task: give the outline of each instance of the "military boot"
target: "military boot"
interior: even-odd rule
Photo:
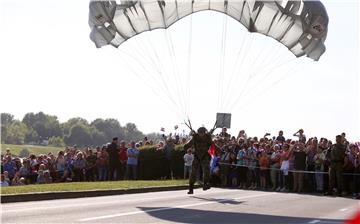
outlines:
[[[208,183],[204,183],[203,188],[204,192],[205,191],[211,188],[210,184]]]
[[[187,194],[193,194],[193,189],[194,185],[192,184],[189,185],[189,190]]]

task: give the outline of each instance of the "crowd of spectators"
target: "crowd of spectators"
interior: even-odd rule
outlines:
[[[247,137],[246,132],[242,130],[237,137],[230,137],[225,127],[221,133],[214,137],[214,142],[217,149],[211,163],[212,184],[222,186],[243,188],[244,189],[254,189],[269,190],[285,192],[313,192],[342,195],[352,194],[354,198],[360,198],[360,159],[359,144],[349,143],[345,137],[345,132],[337,137],[337,142],[333,144],[333,142],[325,138],[312,137],[307,139],[302,128],[294,134],[295,140],[285,138],[281,130],[277,136],[269,138],[270,134],[266,134],[260,139],[256,137],[251,138]],[[343,153],[338,154],[336,147],[344,148]]]
[[[359,199],[360,193],[360,158],[359,145],[350,143],[345,139],[345,132],[341,136],[341,145],[345,148],[343,157],[335,159],[331,152],[336,144],[325,138],[312,137],[307,139],[302,128],[294,134],[295,140],[285,137],[281,130],[277,136],[271,138],[267,132],[262,138],[248,137],[244,130],[240,131],[237,137],[229,135],[224,127],[219,134],[213,136],[214,145],[216,149],[213,154],[210,166],[212,186],[235,187],[245,189],[256,189],[286,192],[318,192],[330,194],[335,193],[340,195],[351,194]],[[55,155],[51,153],[37,156],[31,155],[27,158],[20,158],[12,155],[8,149],[1,159],[1,187],[31,184],[39,184],[59,182],[82,181],[131,180],[138,180],[138,164],[139,148],[145,145],[154,145],[153,141],[146,138],[142,141],[126,143],[115,138],[110,143],[101,147],[80,149],[76,146],[67,147]],[[158,150],[162,150],[169,162],[176,144],[184,144],[189,138],[176,136],[165,137],[155,145]],[[188,177],[191,170],[191,164],[194,159],[191,149],[184,153],[184,178]],[[327,175],[335,163],[341,165],[340,174]],[[171,169],[166,178],[172,178]]]

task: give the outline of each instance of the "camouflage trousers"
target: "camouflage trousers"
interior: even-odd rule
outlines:
[[[332,163],[330,167],[329,172],[330,192],[336,185],[337,190],[339,191],[343,190],[343,179],[342,175],[343,171],[343,164],[341,163]]]
[[[195,157],[193,162],[192,165],[192,171],[189,180],[189,185],[192,186],[193,186],[196,181],[196,177],[201,166],[202,169],[203,177],[203,182],[204,184],[208,184],[209,183],[210,175],[210,160],[206,158],[201,160]]]

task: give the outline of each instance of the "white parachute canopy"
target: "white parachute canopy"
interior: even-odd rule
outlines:
[[[123,56],[122,61],[128,61],[127,65],[134,64],[132,71],[152,89],[156,95],[174,110],[180,119],[188,118],[190,111],[190,79],[194,79],[201,73],[208,75],[215,72],[219,74],[218,82],[213,84],[208,91],[213,91],[217,85],[218,108],[214,111],[231,113],[240,106],[244,107],[256,97],[265,92],[276,83],[287,77],[292,73],[288,68],[295,69],[299,57],[306,56],[316,61],[325,53],[325,41],[328,29],[328,15],[323,5],[320,1],[256,0],[157,0],[109,1],[94,0],[90,2],[89,24],[91,29],[90,37],[97,47],[110,46],[118,47]],[[217,24],[209,23],[200,30],[198,26],[192,24],[194,13],[201,15],[200,11],[213,11],[216,18],[223,14],[222,33]],[[210,62],[203,62],[202,56],[191,51],[196,48],[207,50],[221,46],[216,59]],[[184,33],[176,33],[176,25],[172,36],[168,28],[183,18],[189,22],[188,39]],[[193,33],[199,34],[205,28],[214,30],[212,35],[200,37],[205,39],[199,42]],[[195,70],[191,64],[204,63],[201,71]],[[157,32],[164,35],[152,41],[151,35]],[[228,29],[231,24],[239,24],[237,29]],[[237,35],[237,31],[247,30],[246,35]],[[218,62],[219,69],[208,69]],[[217,34],[221,35],[221,41],[215,41]],[[160,48],[164,46],[168,47],[163,52]],[[205,47],[202,42],[211,43]],[[237,41],[227,41],[235,37]],[[184,48],[184,42],[188,42],[188,46]],[[205,85],[200,81],[196,84]],[[176,46],[181,41],[181,47]],[[151,30],[146,34],[140,34]]]

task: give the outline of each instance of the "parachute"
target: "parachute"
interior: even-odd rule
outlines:
[[[181,119],[189,117],[191,105],[190,101],[197,106],[200,101],[204,105],[211,105],[210,108],[202,107],[207,115],[214,106],[214,97],[218,98],[217,112],[234,114],[238,109],[245,110],[257,98],[279,82],[296,73],[299,67],[304,65],[299,61],[304,61],[306,56],[317,62],[326,50],[324,42],[327,36],[329,19],[325,8],[320,1],[294,0],[158,0],[125,0],[115,1],[91,0],[89,6],[89,24],[91,29],[90,38],[97,48],[108,46],[119,47],[119,51],[123,54],[122,64],[141,80]],[[189,22],[189,29],[182,29],[182,33],[178,33],[179,26],[174,25],[178,45],[173,44],[169,27],[181,20]],[[213,15],[200,23],[201,27],[192,26],[193,14],[201,15],[207,13]],[[213,73],[219,73],[219,80],[211,83],[205,82],[200,78]],[[223,16],[222,33],[217,26],[216,19]],[[152,41],[151,36],[158,34],[164,34],[163,38],[157,35],[156,42]],[[198,78],[196,86],[191,85],[190,80]],[[215,85],[219,85],[217,95],[208,96],[215,93]],[[197,93],[203,93],[196,95],[202,100],[194,100],[193,96]],[[216,42],[216,37],[221,36],[222,43]],[[191,87],[197,89],[195,94],[191,91]],[[201,31],[210,32],[206,37]],[[217,51],[216,47],[221,47],[221,51]],[[208,89],[202,88],[207,84]],[[230,29],[228,33],[228,19]],[[184,43],[188,41],[188,48]],[[213,22],[206,23],[209,19]],[[208,103],[207,98],[212,98]]]
[[[200,11],[209,10],[217,11],[227,15],[239,22],[251,32],[256,32],[273,38],[281,43],[285,46],[297,57],[305,56],[317,61],[325,51],[325,47],[324,42],[327,36],[328,16],[323,4],[319,1],[309,1],[267,0],[263,1],[251,0],[135,0],[121,1],[119,5],[116,1],[97,1],[95,0],[90,2],[89,24],[92,30],[90,36],[91,40],[95,43],[96,47],[101,47],[107,45],[112,45],[117,47],[129,39],[143,32],[161,28],[166,29],[181,19],[187,16]]]

